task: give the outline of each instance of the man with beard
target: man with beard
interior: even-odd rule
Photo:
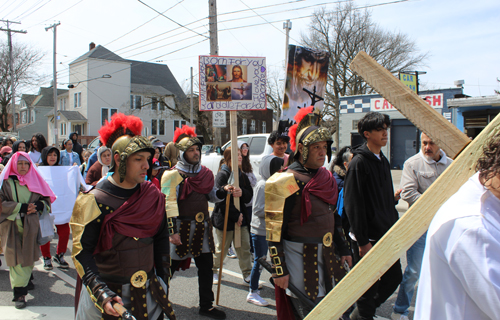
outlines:
[[[104,145],[112,150],[111,175],[101,181],[88,193],[80,194],[76,202],[70,223],[73,234],[73,245],[72,256],[78,273],[81,278],[78,282],[76,296],[77,320],[117,319],[121,316],[113,309],[113,304],[118,303],[122,304],[138,319],[163,319],[165,314],[171,319],[176,319],[168,298],[168,288],[170,261],[168,238],[169,234],[165,212],[165,198],[153,184],[145,181],[146,175],[151,175],[151,166],[154,150],[149,140],[141,135],[142,123],[139,118],[118,113],[113,116],[111,121],[101,128],[99,132]],[[82,283],[82,289],[77,290]]]
[[[337,185],[331,173],[323,167],[326,156],[331,157],[331,135],[328,129],[319,126],[319,117],[310,107],[300,110],[295,117],[296,124],[291,127],[289,132],[291,147],[295,152],[295,162],[283,173],[277,173],[267,180],[265,189],[266,237],[269,242],[269,248],[273,269],[273,277],[276,288],[276,299],[278,319],[302,319],[312,310],[311,305],[317,304],[342,278],[346,274],[345,262],[351,265],[350,251],[342,232],[341,219],[335,211],[337,196]],[[300,293],[300,297],[286,291],[291,283]],[[290,300],[294,308],[290,308]]]
[[[400,186],[402,190],[401,194],[401,198],[407,202],[411,207],[439,176],[445,171],[452,161],[423,131],[421,134],[421,149],[419,153],[406,160],[404,164]],[[419,278],[422,261],[426,240],[427,233],[424,233],[413,245],[407,252],[407,264],[399,290],[391,319],[396,320],[408,320],[409,308],[411,303],[416,283]]]
[[[200,305],[199,314],[215,319],[226,319],[224,312],[213,307],[214,295],[212,289],[212,274],[214,246],[212,223],[209,215],[208,202],[219,202],[225,199],[226,193],[223,189],[217,190],[214,186],[214,174],[208,169],[200,164],[202,144],[197,137],[194,129],[185,125],[181,128],[177,128],[174,133],[173,143],[179,151],[178,162],[174,168],[165,172],[161,180],[161,190],[166,196],[167,203],[166,208],[169,223],[172,227],[170,237],[172,258],[171,275],[181,267],[185,269],[190,266],[183,266],[182,262],[189,258],[193,258],[198,269],[199,301]]]

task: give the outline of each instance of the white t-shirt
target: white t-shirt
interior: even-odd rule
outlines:
[[[450,319],[454,320],[467,319],[481,320],[490,319],[499,319],[500,315],[500,200],[482,186],[479,181],[479,174],[475,174],[440,208],[430,225],[427,236],[417,296],[415,320],[440,319]]]

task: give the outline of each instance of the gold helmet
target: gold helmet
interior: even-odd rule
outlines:
[[[295,152],[294,158],[298,160],[301,155],[304,163],[306,163],[308,156],[309,146],[317,142],[323,141],[327,141],[327,151],[328,161],[330,161],[332,152],[331,149],[332,142],[331,133],[327,128],[320,126],[321,117],[318,110],[314,110],[314,106],[312,106],[299,110],[294,118],[297,123],[291,126],[289,131],[290,141],[290,149]],[[299,143],[303,144],[304,146],[302,153],[298,152]]]
[[[190,127],[186,125],[183,125],[182,128],[176,128],[174,135],[173,141],[176,147],[182,152],[184,152],[192,146],[195,145],[199,145],[201,152],[202,142],[198,138],[195,132],[195,128]]]
[[[126,174],[126,164],[128,156],[140,151],[147,151],[151,153],[150,165],[148,172],[148,176],[151,176],[152,161],[155,151],[151,143],[147,138],[140,135],[142,130],[143,125],[141,119],[135,116],[127,116],[122,113],[117,113],[111,118],[111,122],[106,121],[106,123],[99,131],[102,143],[107,147],[111,149],[112,155],[112,162],[109,172],[115,172],[117,164],[115,163],[114,156],[117,153],[120,157],[120,163],[118,167],[120,182],[124,181]]]

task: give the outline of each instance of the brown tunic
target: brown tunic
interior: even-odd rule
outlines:
[[[24,220],[24,226],[23,239],[20,238],[16,221],[12,221],[7,219],[13,212],[18,203],[14,201],[13,193],[9,181],[5,179],[0,190],[0,199],[2,202],[2,210],[0,216],[0,232],[2,249],[3,249],[7,265],[13,267],[19,264],[23,267],[31,266],[40,258],[40,251],[37,239],[39,228],[39,218],[38,214],[25,215]],[[34,203],[40,200],[45,200],[45,204],[50,204],[50,199],[39,194],[32,192],[28,203]]]

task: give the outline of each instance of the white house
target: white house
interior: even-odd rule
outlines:
[[[154,135],[164,142],[172,141],[174,128],[185,123],[165,107],[165,105],[174,108],[176,103],[182,103],[186,101],[186,97],[180,86],[170,71],[167,65],[145,62],[124,59],[102,46],[96,46],[91,42],[89,51],[69,64],[69,76],[70,88],[67,95],[58,96],[59,117],[58,122],[59,143],[72,132],[78,132],[81,137],[87,140],[98,135],[98,131],[105,121],[110,120],[112,115],[117,112],[136,115],[142,119],[144,124],[143,135],[147,136]],[[48,143],[54,143],[54,120],[53,113],[49,113],[48,130]]]

